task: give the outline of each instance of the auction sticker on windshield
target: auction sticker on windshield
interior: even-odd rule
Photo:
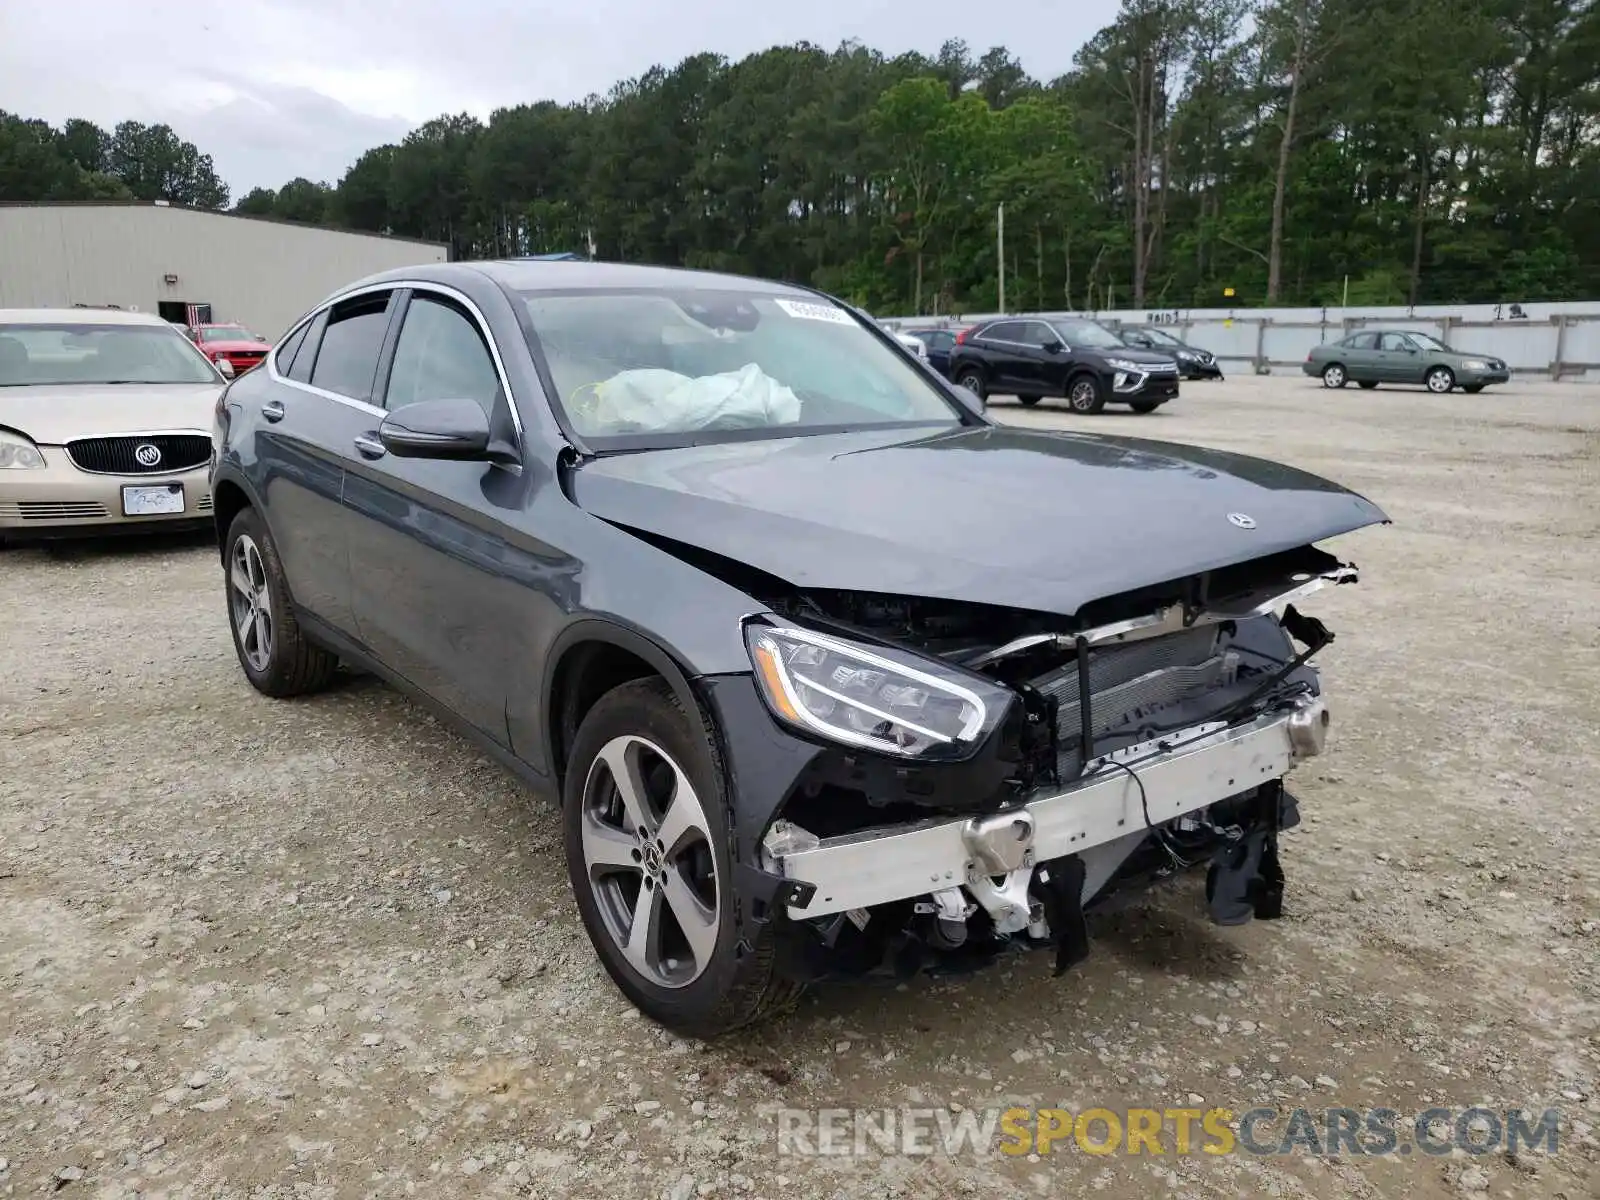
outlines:
[[[776,299],[775,304],[789,316],[801,319],[815,320],[850,326],[856,324],[847,313],[835,307],[828,305],[782,299]]]

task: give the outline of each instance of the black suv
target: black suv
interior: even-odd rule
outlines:
[[[1100,412],[1107,403],[1128,404],[1135,412],[1147,413],[1179,395],[1179,371],[1172,354],[1129,347],[1115,334],[1093,321],[1074,319],[1005,318],[978,325],[958,336],[950,356],[949,378],[985,400],[991,392],[1016,395],[1024,406],[1032,406],[1045,396],[1065,397],[1074,411],[1089,414]]]

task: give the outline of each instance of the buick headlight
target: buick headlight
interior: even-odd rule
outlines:
[[[0,429],[0,469],[41,469],[46,466],[45,459],[35,444],[24,435]]]
[[[1147,369],[1146,364],[1139,363],[1126,359],[1113,357],[1106,360],[1108,364],[1114,369],[1130,373],[1144,373]]]
[[[1488,369],[1488,363],[1482,360],[1469,359],[1463,361],[1462,365],[1464,369],[1474,371],[1480,371]]]
[[[889,648],[870,646],[804,629],[751,622],[745,627],[746,640],[760,690],[774,717],[805,734],[898,756],[960,759],[974,752],[1003,718],[1011,700],[1011,692],[986,678],[955,669],[938,661]]]

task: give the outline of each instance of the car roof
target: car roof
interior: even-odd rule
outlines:
[[[110,309],[70,307],[66,308],[0,309],[0,324],[25,325],[51,325],[70,324],[105,325],[170,326],[168,322],[156,315],[120,309]]]
[[[416,281],[458,285],[466,276],[487,277],[510,291],[568,291],[576,290],[701,288],[734,290],[798,298],[815,298],[816,293],[804,287],[748,277],[689,269],[628,264],[538,260],[474,260],[462,262],[423,264],[383,272],[359,281],[343,291],[389,282]]]

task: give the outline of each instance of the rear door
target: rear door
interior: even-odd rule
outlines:
[[[250,468],[266,504],[266,515],[296,604],[341,633],[355,636],[346,545],[349,519],[342,502],[345,469],[354,438],[370,424],[372,381],[388,321],[389,292],[370,293],[333,305],[290,334],[274,355],[269,388],[248,418],[256,423],[255,462]]]
[[[1378,333],[1364,332],[1352,336],[1341,343],[1341,356],[1350,380],[1371,382],[1382,380],[1382,363],[1377,349]]]
[[[365,449],[357,453],[346,476],[345,501],[353,516],[350,563],[355,612],[362,642],[407,680],[499,743],[508,744],[505,709],[512,671],[523,667],[506,649],[519,639],[518,619],[526,619],[525,591],[512,581],[500,523],[524,502],[520,468],[485,463],[400,458],[384,453],[377,439],[381,410],[369,415]],[[386,412],[429,399],[471,399],[483,407],[498,435],[515,444],[519,435],[490,333],[474,309],[455,292],[415,285],[407,292],[381,368],[380,400]]]
[[[1025,356],[1024,323],[1020,321],[1002,321],[990,325],[983,329],[977,339],[989,369],[989,388],[1006,394],[1024,386],[1031,368]]]

